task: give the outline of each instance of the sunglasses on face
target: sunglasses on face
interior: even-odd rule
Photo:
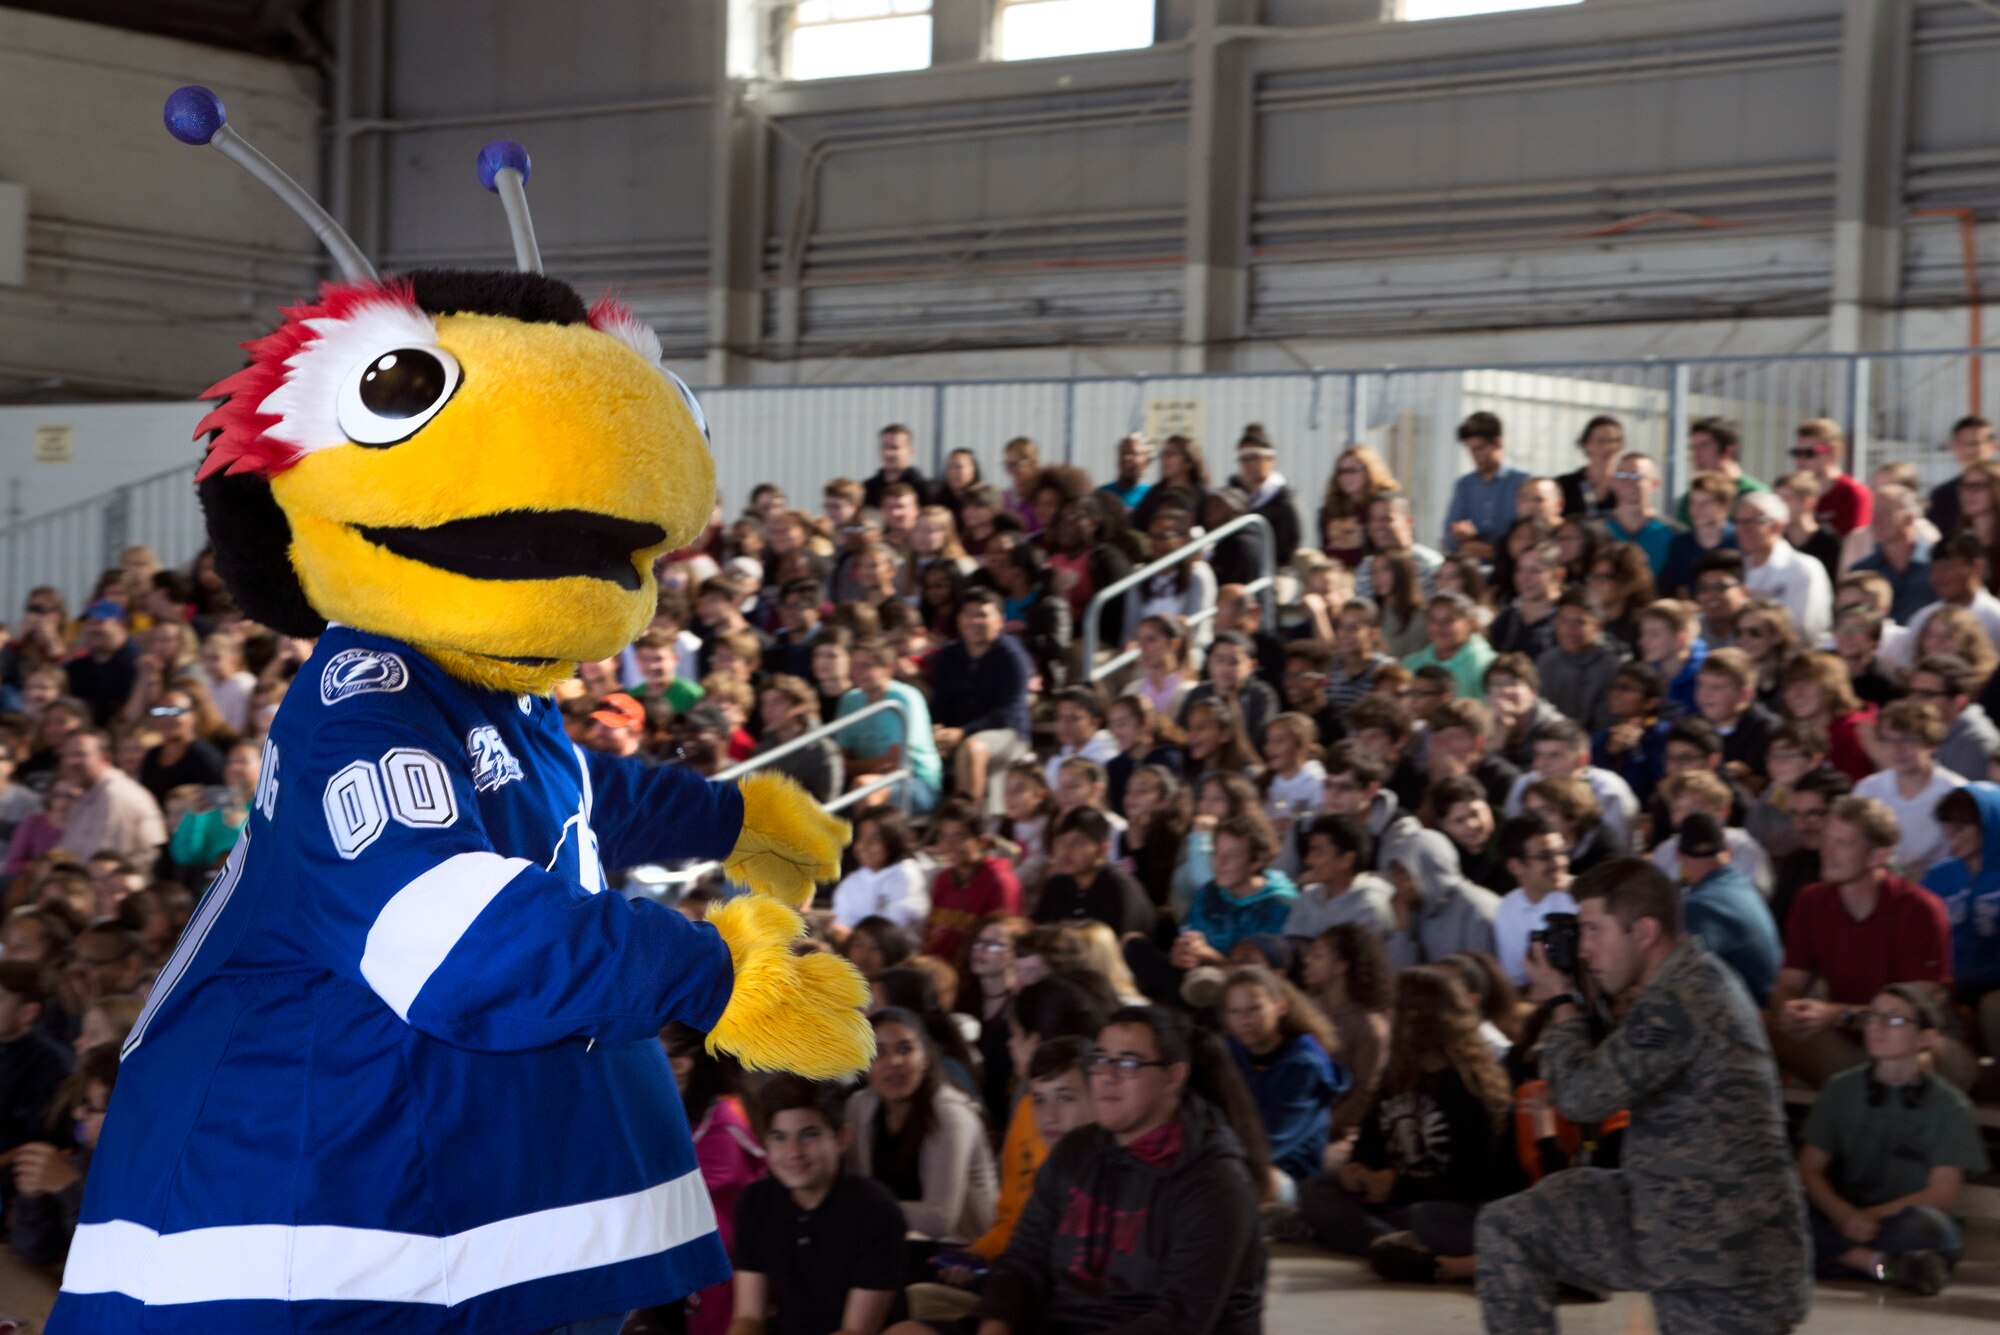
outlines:
[[[190,712],[187,707],[166,705],[152,707],[148,712],[150,716],[158,718],[172,718],[184,716]]]
[[[1812,446],[1810,447],[1794,447],[1789,452],[1794,459],[1812,459],[1820,457],[1828,452],[1822,447]]]

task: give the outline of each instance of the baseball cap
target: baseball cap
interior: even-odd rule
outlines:
[[[646,716],[644,706],[631,695],[623,692],[616,692],[606,695],[601,703],[602,707],[592,712],[590,718],[611,728],[618,729],[643,730]]]
[[[1678,850],[1682,857],[1706,858],[1715,856],[1727,846],[1724,832],[1713,816],[1702,811],[1687,815],[1680,824]]]

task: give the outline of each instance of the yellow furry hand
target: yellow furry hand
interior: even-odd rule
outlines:
[[[801,910],[810,902],[817,884],[838,878],[841,853],[852,835],[847,823],[825,812],[811,796],[790,777],[767,770],[746,776],[739,783],[745,817],[735,847],[722,863],[728,879],[771,896],[790,907]]]
[[[828,954],[794,955],[791,944],[805,934],[801,915],[773,899],[744,894],[710,912],[706,919],[723,937],[731,953],[734,975],[732,996],[706,1041],[710,1052],[730,1054],[751,1070],[787,1071],[820,1080],[850,1076],[866,1069],[874,1058],[874,1033],[862,1009],[869,999],[869,988],[860,973],[844,959]]]

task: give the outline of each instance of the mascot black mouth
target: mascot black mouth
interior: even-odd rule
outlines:
[[[579,510],[544,511],[519,510],[466,518],[424,528],[356,526],[362,537],[399,556],[454,573],[481,580],[545,580],[572,577],[601,578],[631,592],[641,588],[641,577],[633,561],[634,553],[665,541],[666,533],[660,526]]]

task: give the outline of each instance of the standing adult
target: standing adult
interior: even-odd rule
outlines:
[[[1562,491],[1562,514],[1585,519],[1600,517],[1610,512],[1618,504],[1612,480],[1625,444],[1624,429],[1616,417],[1599,414],[1587,422],[1576,443],[1587,459],[1583,467],[1555,479]]]
[[[1824,566],[1784,541],[1783,532],[1791,517],[1787,504],[1773,493],[1759,491],[1738,499],[1736,514],[1738,540],[1744,559],[1744,587],[1751,596],[1767,598],[1787,609],[1795,626],[1806,643],[1817,644],[1832,629],[1832,586]]]
[[[1458,428],[1457,437],[1470,456],[1473,468],[1455,482],[1445,521],[1445,550],[1481,560],[1492,560],[1516,516],[1516,493],[1529,474],[1504,462],[1504,428],[1500,418],[1489,411],[1471,414]]]
[[[167,837],[160,806],[146,789],[114,765],[106,739],[101,733],[81,731],[66,737],[61,750],[61,777],[76,786],[80,794],[64,828],[64,843],[81,856],[92,856],[101,851],[112,851],[136,866],[150,866]]]
[[[1656,584],[1664,573],[1677,528],[1660,518],[1655,510],[1655,498],[1661,484],[1657,466],[1648,455],[1635,452],[1623,455],[1612,478],[1616,505],[1603,522],[1613,541],[1633,543],[1646,553]]]
[[[1744,472],[1740,459],[1741,427],[1735,422],[1724,418],[1711,416],[1697,419],[1689,426],[1688,453],[1692,472],[1697,475],[1712,472],[1722,474],[1732,486],[1731,501],[1749,492],[1765,490],[1766,484]],[[1692,522],[1689,498],[1684,493],[1676,508],[1675,518],[1684,525]]]
[[[1962,418],[1952,428],[1950,448],[1960,468],[1960,475],[1941,483],[1930,492],[1927,516],[1940,532],[1948,534],[1959,528],[1964,509],[1960,497],[1960,485],[1978,464],[1992,460],[2000,447],[1993,425],[1988,419],[1975,415]]]
[[[1856,529],[1868,524],[1872,517],[1872,500],[1866,488],[1841,468],[1845,446],[1843,429],[1829,418],[1807,420],[1798,426],[1791,454],[1796,466],[1814,473],[1823,487],[1816,512],[1820,523],[1832,529],[1843,539]]]
[[[915,447],[912,433],[908,427],[900,424],[889,424],[879,432],[880,469],[864,483],[864,505],[869,508],[882,508],[887,488],[896,483],[907,483],[915,490],[919,505],[930,503],[934,487],[915,466]]]
[[[1271,524],[1275,542],[1274,564],[1279,567],[1289,565],[1301,542],[1297,505],[1287,479],[1276,467],[1276,451],[1262,424],[1253,423],[1245,427],[1237,448],[1237,470],[1232,482],[1246,494],[1245,512],[1259,514]]]
[[[1870,524],[1877,544],[1874,551],[1853,563],[1851,570],[1879,572],[1889,583],[1893,594],[1889,616],[1896,622],[1908,624],[1933,598],[1929,574],[1932,546],[1921,539],[1918,530],[1922,507],[1915,492],[1901,485],[1888,484],[1878,488],[1874,495],[1875,510]]]
[[[1575,1124],[1600,1122],[1620,1110],[1629,1113],[1619,1169],[1583,1168],[1555,1174],[1528,1191],[1485,1206],[1477,1222],[1478,1291],[1487,1330],[1495,1335],[1555,1331],[1554,1302],[1559,1283],[1594,1291],[1650,1291],[1662,1335],[1699,1331],[1788,1332],[1803,1319],[1811,1298],[1806,1209],[1795,1175],[1775,1072],[1756,1011],[1734,974],[1695,938],[1682,933],[1680,891],[1664,874],[1638,858],[1608,861],[1579,881],[1580,961],[1601,995],[1629,1004],[1622,1020],[1603,1040],[1595,1039],[1572,977],[1554,970],[1539,944],[1528,955],[1532,998],[1552,1006],[1538,1055],[1556,1110]]]
[[[99,601],[86,608],[81,638],[85,652],[64,664],[69,694],[89,704],[95,726],[106,727],[131,696],[139,665],[139,651],[131,641],[123,609],[111,601]]]

